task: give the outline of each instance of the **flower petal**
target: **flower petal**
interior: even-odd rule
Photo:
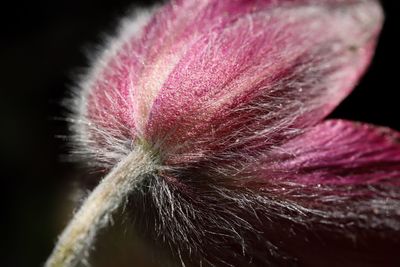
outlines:
[[[304,134],[290,141],[281,147],[269,153],[262,165],[257,171],[261,174],[260,179],[268,184],[262,187],[285,200],[292,201],[302,208],[312,210],[326,221],[334,225],[353,224],[361,228],[384,229],[391,229],[400,230],[400,133],[386,128],[375,127],[367,124],[363,124],[340,120],[329,120],[314,127]]]
[[[286,1],[273,5],[260,5],[265,1],[246,1],[253,9],[229,15],[232,6],[245,1],[218,1],[225,2],[214,17],[204,16],[204,8],[192,13],[189,20],[181,22],[189,25],[190,36],[177,35],[174,45],[160,57],[163,67],[171,70],[159,90],[150,111],[144,135],[151,143],[160,144],[161,150],[166,151],[165,159],[170,164],[197,160],[204,155],[226,159],[235,157],[250,158],[257,157],[257,151],[262,151],[293,136],[296,130],[315,124],[329,113],[352,89],[369,62],[373,51],[376,36],[380,29],[382,18],[381,10],[375,1],[325,1],[320,4],[310,1]],[[206,1],[209,8],[217,6],[217,1]],[[176,29],[169,28],[173,35]],[[150,74],[147,79],[154,79]],[[186,13],[184,9],[178,12]]]
[[[257,158],[260,152],[293,136],[298,129],[313,125],[328,114],[352,89],[370,61],[381,25],[383,16],[379,4],[373,0],[287,0],[277,1],[265,0],[255,1],[180,0],[169,3],[158,9],[141,13],[136,18],[125,23],[118,37],[112,40],[81,87],[85,88],[82,97],[77,100],[77,122],[84,121],[84,127],[77,127],[78,139],[82,139],[86,150],[100,158],[114,162],[129,151],[131,146],[138,138],[160,151],[166,164],[183,163],[202,160],[205,155],[225,160],[229,158]]]
[[[375,127],[370,125],[341,120],[328,120],[312,128],[304,134],[288,142],[270,155],[270,160],[276,161],[271,168],[283,170],[291,177],[285,175],[280,178],[288,179],[292,182],[308,185],[348,186],[384,184],[390,186],[400,187],[400,133],[386,128]]]
[[[397,266],[398,261],[392,248],[399,246],[400,216],[400,133],[389,129],[370,125],[341,120],[330,120],[322,123],[270,153],[261,170],[261,178],[266,184],[259,186],[257,190],[266,197],[274,197],[276,203],[282,203],[283,209],[277,213],[283,219],[279,226],[273,224],[266,238],[271,241],[282,242],[282,249],[294,256],[306,266],[319,266],[329,264],[345,266]],[[341,259],[336,259],[336,255],[341,255]]]

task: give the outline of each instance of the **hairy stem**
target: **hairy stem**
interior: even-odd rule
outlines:
[[[111,218],[112,213],[123,203],[126,198],[141,182],[145,176],[155,170],[155,164],[151,154],[147,153],[139,147],[134,150],[123,160],[115,167],[111,171],[99,184],[88,197],[60,236],[57,244],[47,261],[44,267],[71,267],[75,266],[87,258],[89,250],[93,243],[97,232],[108,224]]]

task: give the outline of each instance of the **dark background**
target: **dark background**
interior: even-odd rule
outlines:
[[[1,251],[0,266],[40,266],[49,254],[56,239],[71,213],[73,202],[72,192],[79,182],[96,175],[85,169],[61,159],[68,151],[65,138],[57,137],[68,135],[67,123],[59,119],[65,115],[60,103],[73,85],[77,73],[88,64],[85,53],[102,41],[104,34],[113,33],[119,18],[134,6],[148,4],[154,1],[132,1],[58,0],[54,1],[15,1],[13,4],[2,2],[0,10],[1,27],[0,42],[0,119],[1,201],[4,210],[1,214]],[[386,21],[374,61],[367,74],[355,90],[331,116],[384,125],[400,130],[398,89],[399,91],[399,33],[400,9],[394,0],[383,1],[386,17]],[[105,236],[107,246],[98,245],[96,256],[98,255],[95,266],[127,266],[131,258],[135,258],[136,266],[151,266],[146,259],[145,246],[140,246],[140,240],[136,240],[136,244],[121,252],[121,245],[114,245],[116,238],[124,240],[119,242],[130,242],[123,233]],[[122,232],[130,232],[125,227]]]

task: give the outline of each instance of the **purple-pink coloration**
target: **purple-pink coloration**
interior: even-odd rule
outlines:
[[[305,264],[311,262],[300,253],[312,238],[306,234],[314,231],[322,236],[332,233],[351,245],[348,228],[358,236],[372,231],[381,244],[387,235],[396,235],[400,229],[400,134],[392,130],[340,120],[321,121],[351,92],[371,60],[384,16],[379,4],[373,0],[200,0],[176,0],[125,23],[120,35],[99,60],[83,86],[85,95],[77,103],[77,121],[83,123],[75,126],[81,153],[91,156],[103,166],[112,166],[130,152],[133,146],[141,146],[157,154],[164,171],[155,173],[144,202],[153,213],[143,215],[156,225],[160,235],[178,248],[178,255],[198,256],[206,263],[221,265],[255,263],[272,265],[284,262]],[[358,256],[342,253],[348,256],[348,262],[362,262]],[[343,245],[355,250],[364,248]]]

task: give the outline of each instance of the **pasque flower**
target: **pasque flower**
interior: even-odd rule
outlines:
[[[91,246],[98,229],[107,225],[112,213],[131,195],[134,212],[154,237],[169,245],[182,263],[203,264],[217,266],[330,266],[362,266],[390,264],[394,258],[389,251],[400,244],[400,134],[390,129],[342,120],[323,120],[353,89],[370,62],[382,24],[383,16],[379,3],[373,0],[176,0],[159,7],[141,11],[123,22],[119,34],[109,42],[81,83],[73,99],[75,108],[72,125],[75,135],[76,153],[95,165],[112,169],[86,200],[60,238],[46,266],[74,266],[82,260]]]

